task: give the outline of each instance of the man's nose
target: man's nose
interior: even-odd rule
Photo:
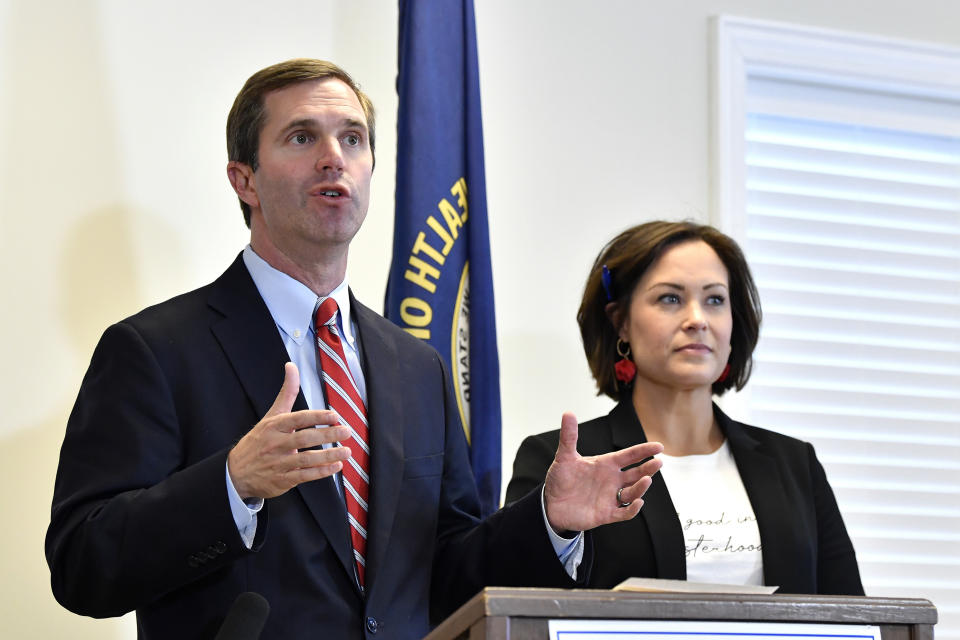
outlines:
[[[316,168],[319,171],[332,171],[342,172],[344,167],[344,163],[342,151],[340,143],[336,138],[326,138],[322,144],[318,145],[319,154],[317,159]]]

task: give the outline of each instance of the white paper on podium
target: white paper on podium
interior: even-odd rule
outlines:
[[[557,619],[548,621],[550,640],[880,640],[880,627],[872,625],[801,623],[736,622],[640,620],[605,620]]]
[[[777,586],[755,585],[740,585],[720,583],[703,583],[684,580],[659,579],[655,578],[635,578],[628,579],[613,587],[612,591],[641,592],[673,592],[696,593],[720,593],[761,594],[768,595],[774,593],[778,588]]]

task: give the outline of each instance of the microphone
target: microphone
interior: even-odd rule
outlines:
[[[269,602],[261,595],[254,592],[244,592],[238,596],[225,618],[214,640],[258,640],[270,611]]]

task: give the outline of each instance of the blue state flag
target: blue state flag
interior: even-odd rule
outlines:
[[[485,516],[499,507],[501,468],[501,422],[499,375],[485,187],[484,159],[473,0],[400,0],[398,93],[399,97],[396,208],[392,264],[386,294],[385,315],[408,332],[434,346],[446,361],[452,377],[458,407],[470,447],[471,461]]]

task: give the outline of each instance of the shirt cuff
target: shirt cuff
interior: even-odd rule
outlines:
[[[261,498],[252,498],[246,501],[240,497],[230,477],[228,464],[225,464],[225,479],[232,515],[242,540],[248,549],[252,548],[253,541],[255,537],[257,524],[257,514],[263,507],[265,501]]]
[[[541,506],[544,524],[555,553],[571,579],[576,580],[579,566],[582,562],[584,550],[584,533],[579,531],[574,538],[565,538],[556,533],[548,520],[545,508],[544,489],[541,488]]]

